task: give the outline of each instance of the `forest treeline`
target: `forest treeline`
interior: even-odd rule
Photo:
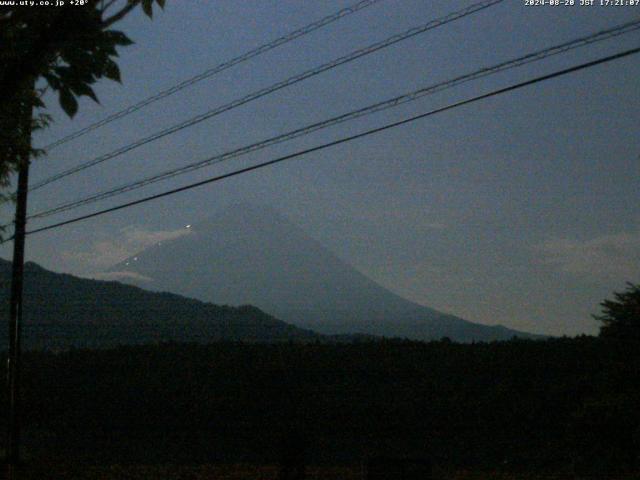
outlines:
[[[62,459],[95,463],[274,463],[293,445],[308,463],[355,463],[379,454],[432,459],[435,465],[482,469],[609,472],[636,468],[640,441],[640,350],[637,342],[584,336],[540,341],[514,340],[507,342],[459,344],[445,340],[427,343],[392,340],[346,344],[167,344],[99,350],[71,350],[63,353],[31,352],[24,356],[24,440],[27,459]]]

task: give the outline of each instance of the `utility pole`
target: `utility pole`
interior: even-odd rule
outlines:
[[[20,461],[21,401],[20,383],[23,281],[25,240],[29,165],[30,160],[31,142],[32,106],[29,104],[22,115],[22,134],[25,141],[19,155],[19,165],[14,226],[12,275],[9,322],[9,346],[7,366],[8,413],[7,450],[7,478],[11,480],[17,478],[17,471]],[[30,103],[32,98],[28,94],[27,98]]]

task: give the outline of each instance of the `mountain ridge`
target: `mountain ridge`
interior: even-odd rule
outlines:
[[[190,226],[189,233],[146,249],[113,266],[108,272],[123,275],[123,281],[155,290],[170,291],[213,303],[234,304],[252,304],[286,322],[326,334],[356,333],[427,341],[447,337],[459,341],[507,340],[513,337],[538,338],[542,337],[502,327],[477,324],[407,300],[383,287],[335,255],[296,225],[271,208],[245,204],[236,204],[201,223]]]
[[[24,275],[23,320],[25,326],[48,325],[85,327],[85,334],[90,335],[93,327],[123,326],[123,335],[130,331],[132,336],[141,333],[144,327],[149,326],[144,333],[153,336],[156,327],[158,337],[168,341],[211,341],[222,340],[259,341],[316,340],[322,337],[311,330],[301,329],[281,321],[251,305],[236,306],[216,305],[168,292],[150,292],[136,286],[124,284],[120,282],[88,279],[50,271],[33,262],[26,262]],[[0,258],[0,302],[7,306],[9,300],[11,275],[11,262]],[[3,308],[0,316],[6,317],[9,309]]]

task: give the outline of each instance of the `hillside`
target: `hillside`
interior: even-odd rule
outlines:
[[[106,343],[142,343],[149,338],[163,340],[188,341],[238,340],[247,341],[261,341],[308,340],[318,338],[315,333],[294,327],[271,316],[252,306],[229,307],[211,304],[170,293],[152,292],[117,282],[92,280],[51,272],[29,261],[25,266],[24,309],[23,318],[28,331],[34,331],[35,327],[50,326],[58,327],[55,334],[66,335],[83,335],[90,337],[105,335],[120,337],[121,342],[114,342],[114,338],[104,339]],[[7,306],[10,288],[11,263],[0,258],[0,301]],[[7,308],[3,308],[0,315],[6,319]]]

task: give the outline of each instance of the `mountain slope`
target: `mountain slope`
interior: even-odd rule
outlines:
[[[486,326],[472,323],[411,302],[387,290],[338,258],[299,228],[269,208],[242,204],[223,211],[208,221],[192,227],[189,234],[151,247],[111,268],[109,273],[146,288],[169,291],[215,303],[232,304],[252,304],[292,324],[327,334],[359,333],[403,337],[421,340],[439,339],[444,336],[460,341],[508,339],[515,335],[527,337],[533,336],[498,326]]]
[[[276,319],[253,306],[232,307],[215,305],[169,293],[149,292],[136,287],[115,282],[91,280],[49,271],[29,261],[25,266],[24,304],[23,317],[25,325],[53,325],[63,327],[82,327],[77,334],[92,335],[107,326],[121,326],[118,335],[142,338],[160,338],[164,340],[203,341],[223,340],[276,341],[295,339],[308,340],[320,337],[313,332],[300,329]],[[0,318],[6,318],[11,276],[11,263],[0,258],[0,302],[5,306],[0,311]],[[70,334],[67,328],[64,335]]]

